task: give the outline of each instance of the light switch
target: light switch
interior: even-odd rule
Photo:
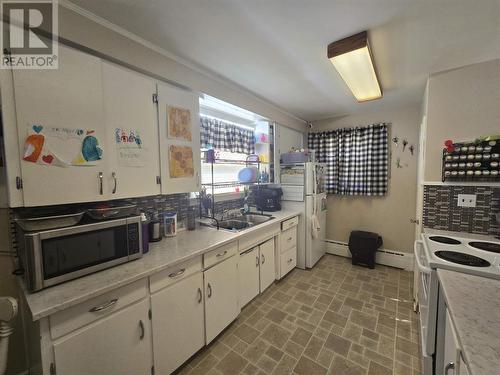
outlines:
[[[458,194],[458,206],[461,207],[476,207],[476,195],[472,194]]]

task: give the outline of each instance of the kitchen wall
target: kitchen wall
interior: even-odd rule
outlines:
[[[327,235],[327,239],[344,242],[348,242],[349,235],[352,230],[363,230],[377,232],[383,237],[385,249],[406,252],[412,252],[415,228],[409,220],[415,218],[416,206],[416,185],[418,141],[420,118],[420,109],[418,105],[389,110],[368,112],[356,115],[352,115],[319,121],[313,124],[313,131],[327,130],[332,129],[365,125],[382,122],[390,122],[390,138],[397,136],[401,140],[398,148],[391,142],[392,155],[391,162],[391,175],[388,195],[383,197],[369,197],[328,195]],[[415,153],[412,157],[407,148],[403,154],[401,142],[404,137],[415,147]],[[396,166],[397,157],[401,158],[401,169]]]
[[[500,59],[489,61],[431,75],[429,79],[429,89],[427,101],[427,126],[424,182],[441,182],[441,158],[445,140],[450,139],[454,141],[464,141],[473,140],[480,136],[500,134]]]
[[[426,185],[424,191],[424,207],[423,224],[425,227],[443,230],[456,231],[497,236],[500,235],[500,222],[497,222],[495,214],[500,212],[500,187],[482,186],[460,186]],[[458,207],[458,194],[476,194],[476,207],[472,208]]]
[[[84,16],[85,12],[70,5],[72,9],[59,5],[59,37],[89,48],[102,54],[165,80],[171,81],[201,93],[205,93],[258,114],[289,127],[305,132],[306,130],[305,122],[281,109],[232,82],[222,77],[207,71],[193,64],[181,61],[177,58],[151,45],[150,48],[115,31],[119,28],[104,21],[98,23]],[[110,27],[103,26],[105,24]]]

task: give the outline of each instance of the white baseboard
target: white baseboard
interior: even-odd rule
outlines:
[[[402,269],[409,271],[413,271],[414,257],[413,253],[404,253],[402,252],[384,249],[379,249],[376,253],[376,263]],[[348,247],[347,243],[326,239],[326,253],[351,258],[351,254]]]

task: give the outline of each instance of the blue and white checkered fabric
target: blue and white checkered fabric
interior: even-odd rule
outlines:
[[[388,190],[388,123],[381,123],[364,127],[348,128],[308,134],[308,147],[316,152],[317,161],[327,165],[326,182],[327,192],[331,194],[377,196],[386,195]]]
[[[201,148],[210,148],[236,153],[242,153],[248,155],[255,154],[255,138],[254,131],[245,129],[222,121],[211,118],[200,116],[201,138]]]

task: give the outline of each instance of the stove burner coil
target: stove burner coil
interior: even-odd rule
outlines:
[[[458,252],[450,251],[438,251],[433,253],[438,257],[444,260],[463,265],[475,267],[489,267],[491,264],[487,261],[481,258],[468,254]]]

